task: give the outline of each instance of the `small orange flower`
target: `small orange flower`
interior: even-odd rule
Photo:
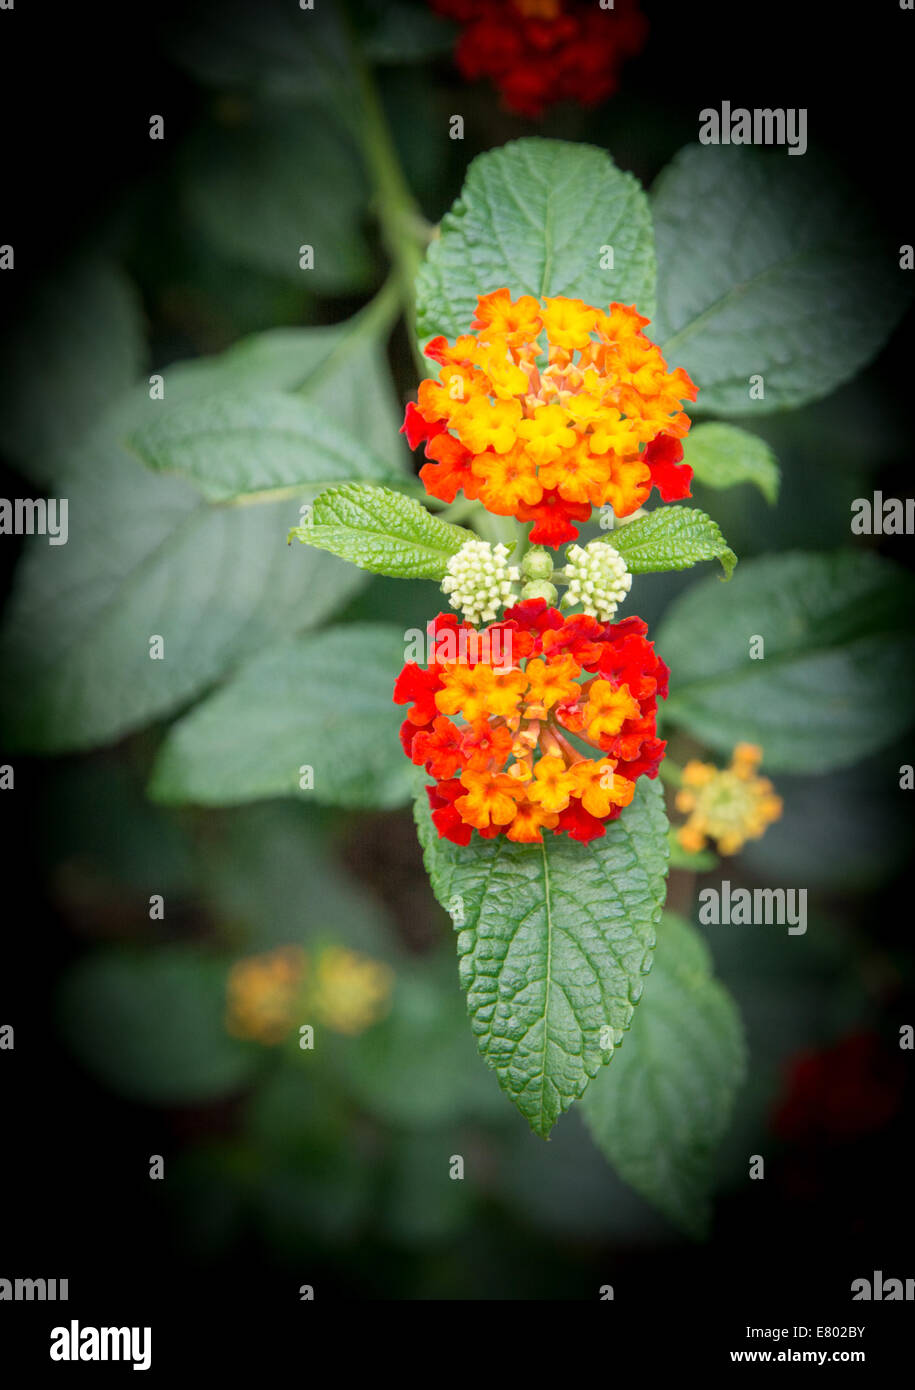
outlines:
[[[491,666],[482,663],[472,667],[458,664],[450,666],[442,677],[442,689],[435,694],[435,705],[443,714],[450,715],[462,713],[468,722],[474,723],[486,717],[488,710],[488,697],[495,687],[495,674]]]
[[[460,780],[467,794],[457,799],[455,805],[465,821],[479,829],[485,829],[492,823],[498,826],[508,825],[513,819],[517,810],[516,799],[520,790],[518,781],[507,774],[487,772],[477,772],[467,769],[462,774]]]
[[[599,741],[602,737],[615,735],[619,733],[627,719],[639,718],[639,705],[632,697],[626,685],[616,688],[607,680],[595,680],[588,686],[588,703],[585,713],[585,722],[589,739]]]
[[[580,796],[583,806],[590,814],[600,818],[607,816],[613,806],[623,807],[631,802],[635,788],[634,782],[616,773],[614,761],[604,759],[599,761],[585,760],[575,764],[571,770],[576,793]]]
[[[563,702],[576,699],[581,690],[574,677],[581,673],[578,664],[570,654],[547,661],[539,658],[528,662],[525,673],[528,683],[528,703],[542,705],[546,711]]]
[[[476,315],[472,323],[473,330],[489,329],[495,337],[502,339],[510,347],[519,347],[536,338],[543,326],[538,301],[530,295],[524,295],[514,302],[507,287],[479,298]]]
[[[528,787],[528,800],[542,807],[547,813],[558,813],[568,806],[571,793],[575,785],[573,777],[567,768],[565,760],[560,756],[549,755],[540,759],[533,767],[534,779]]]
[[[490,400],[487,396],[476,395],[452,412],[451,419],[462,443],[476,455],[490,450],[498,455],[504,455],[511,450],[516,441],[518,428],[522,418],[521,404],[515,400]]]
[[[518,805],[515,816],[506,831],[507,838],[518,843],[542,843],[542,829],[555,829],[559,821],[558,814],[548,812],[541,806],[535,804],[528,800],[522,800]]]
[[[533,505],[540,501],[544,489],[537,477],[535,466],[522,447],[517,447],[502,456],[486,453],[474,459],[471,469],[477,481],[478,495],[488,510],[498,515],[514,515],[521,504]]]

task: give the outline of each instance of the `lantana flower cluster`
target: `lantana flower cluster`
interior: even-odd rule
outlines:
[[[713,764],[692,760],[683,768],[681,786],[675,798],[675,807],[689,817],[676,833],[681,847],[691,852],[702,851],[710,840],[716,844],[720,853],[726,855],[736,854],[748,839],[759,839],[782,814],[782,802],[769,779],[757,775],[763,754],[759,745],[741,743],[734,748],[729,768],[720,769]]]
[[[290,945],[240,959],[230,969],[226,994],[226,1029],[231,1035],[270,1046],[282,1042],[299,1023],[311,1021],[344,1035],[357,1036],[376,1023],[388,1012],[395,979],[389,965],[342,946],[327,945],[312,957],[300,946]]]
[[[529,541],[555,548],[579,536],[575,523],[588,520],[592,507],[610,506],[618,518],[633,514],[656,486],[664,502],[690,496],[691,467],[680,463],[690,422],[682,402],[695,399],[698,390],[682,367],[670,372],[659,348],[643,334],[648,321],[635,308],[613,303],[606,313],[579,300],[558,296],[539,302],[527,294],[514,301],[504,287],[479,298],[471,333],[459,336],[453,345],[440,335],[426,346],[426,355],[441,365],[438,378],[421,382],[416,403],[408,403],[403,428],[412,449],[424,443],[427,462],[419,472],[428,493],[450,504],[461,491],[491,512],[533,523]]]
[[[479,0],[431,0],[436,11],[465,25],[455,53],[460,72],[467,80],[491,79],[509,109],[526,117],[538,117],[550,104],[567,99],[586,106],[596,105],[611,96],[617,88],[623,62],[640,51],[647,35],[647,23],[636,7],[635,0],[616,0],[611,9],[600,8],[595,0]]]
[[[585,842],[599,836],[632,800],[638,776],[655,777],[666,746],[656,735],[657,698],[667,698],[668,669],[646,639],[647,625],[635,616],[612,626],[583,613],[565,617],[541,598],[526,600],[507,610],[504,620],[478,631],[450,614],[440,614],[429,626],[432,658],[426,668],[407,661],[393,689],[395,702],[410,705],[401,733],[405,752],[436,780],[427,789],[438,834],[462,846],[469,843],[474,830],[487,839],[503,834],[517,843],[542,843],[544,829]]]

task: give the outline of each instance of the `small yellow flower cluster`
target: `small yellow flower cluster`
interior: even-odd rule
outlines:
[[[226,1028],[231,1035],[270,1046],[280,1043],[299,1023],[315,1021],[338,1033],[355,1037],[381,1019],[389,1008],[394,980],[393,971],[385,964],[343,947],[329,946],[319,951],[312,961],[301,947],[289,946],[239,960],[230,970],[227,987]]]
[[[676,834],[683,849],[692,852],[702,851],[710,839],[715,842],[720,853],[726,855],[736,854],[748,839],[759,839],[782,812],[782,802],[769,780],[758,776],[757,771],[762,759],[762,749],[752,744],[739,744],[734,750],[730,767],[723,769],[695,760],[686,764],[675,800],[676,808],[689,817]]]
[[[308,962],[306,954],[300,946],[286,946],[238,961],[230,970],[227,987],[226,1028],[233,1036],[257,1041],[266,1045],[278,1044],[293,1027]]]
[[[394,981],[394,972],[385,964],[343,947],[328,947],[316,959],[311,1000],[317,1021],[337,1032],[351,1036],[358,1035],[380,1020],[388,1012]]]

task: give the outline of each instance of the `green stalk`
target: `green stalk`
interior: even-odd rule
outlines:
[[[353,123],[373,185],[376,211],[384,244],[392,263],[399,285],[400,297],[416,366],[421,377],[427,375],[427,365],[416,338],[414,280],[422,260],[423,248],[431,233],[414,200],[403,173],[377,90],[369,69],[363,58],[349,17],[344,15],[343,23],[347,36],[359,97],[359,118]]]

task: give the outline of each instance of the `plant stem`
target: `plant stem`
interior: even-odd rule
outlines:
[[[360,51],[350,18],[344,14],[344,23],[360,99],[360,117],[354,124],[374,189],[376,211],[384,243],[399,282],[400,296],[414,358],[420,376],[426,376],[426,364],[415,335],[414,312],[414,280],[422,259],[423,248],[433,232],[422,216],[407,185],[374,81]]]

